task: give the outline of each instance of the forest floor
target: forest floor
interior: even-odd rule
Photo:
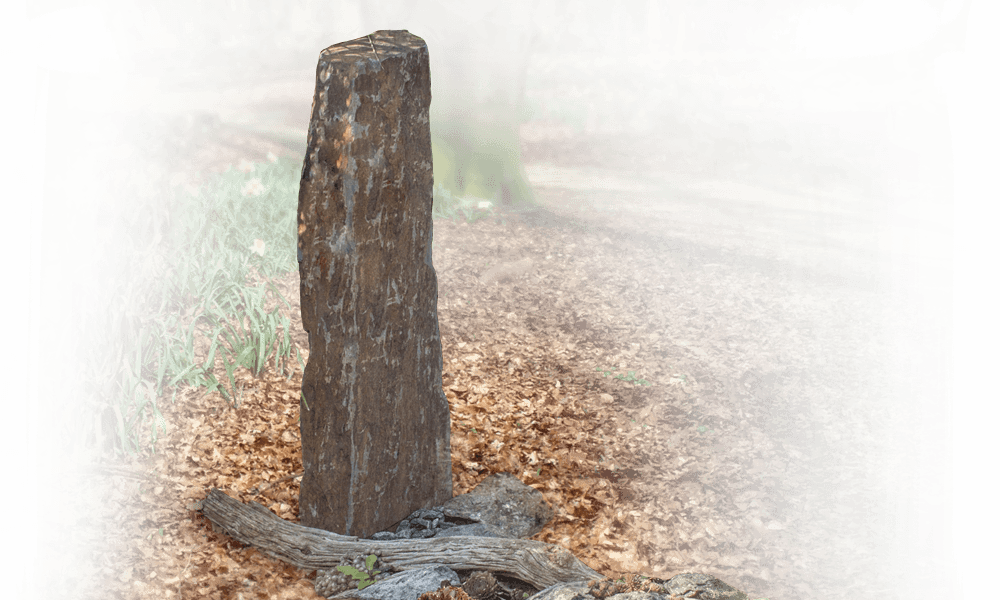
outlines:
[[[907,294],[870,256],[875,225],[850,194],[799,181],[771,187],[725,179],[715,171],[674,174],[632,160],[611,142],[578,146],[537,137],[523,149],[540,208],[466,223],[441,220],[434,222],[434,261],[438,276],[444,389],[450,403],[454,494],[467,492],[491,473],[509,472],[543,493],[557,515],[534,539],[563,545],[591,567],[610,576],[631,572],[665,579],[682,572],[708,573],[756,597],[814,599],[877,597],[898,586],[888,558],[896,549],[897,490],[909,486],[898,441],[914,416],[897,390],[903,334],[916,317],[899,300]],[[255,496],[253,491],[300,471],[299,370],[289,379],[270,370],[259,377],[237,373],[243,396],[238,408],[200,390],[183,390],[159,403],[169,427],[153,454],[94,467],[70,483],[80,498],[94,498],[73,540],[60,540],[67,555],[80,557],[76,568],[61,569],[50,585],[97,598],[313,598],[312,573],[287,566],[214,531],[195,508],[212,486],[245,500],[257,500],[288,521],[298,520],[298,479],[288,479]],[[275,144],[249,135],[200,154],[221,162],[235,157],[258,161]],[[288,312],[297,348],[309,355],[299,313],[297,272],[274,283],[293,304]]]

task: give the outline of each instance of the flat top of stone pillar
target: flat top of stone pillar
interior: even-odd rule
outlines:
[[[410,33],[406,30],[378,30],[366,36],[332,45],[321,51],[320,56],[320,61],[334,61],[369,60],[376,57],[380,62],[388,57],[406,54],[415,50],[426,50],[426,44],[423,39]]]

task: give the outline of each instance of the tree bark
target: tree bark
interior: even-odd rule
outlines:
[[[602,579],[601,574],[587,566],[567,550],[559,546],[531,540],[460,536],[412,540],[376,541],[341,535],[284,521],[256,502],[244,504],[213,487],[203,502],[202,513],[226,534],[273,557],[303,569],[333,569],[345,555],[351,557],[374,551],[381,552],[380,560],[391,570],[408,570],[436,563],[456,570],[482,570],[502,573],[524,581],[540,589],[562,582]]]

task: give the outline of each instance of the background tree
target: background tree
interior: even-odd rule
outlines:
[[[484,198],[507,207],[535,201],[522,163],[518,126],[527,118],[525,91],[529,60],[542,35],[534,15],[537,3],[520,1],[502,3],[437,2],[430,6],[401,1],[381,3],[364,2],[360,4],[366,31],[385,29],[407,29],[426,40],[430,50],[433,97],[431,112],[436,185],[455,195]]]

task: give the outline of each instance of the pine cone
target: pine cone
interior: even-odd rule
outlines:
[[[471,600],[468,595],[463,589],[458,587],[449,586],[447,587],[443,587],[435,591],[427,592],[420,595],[419,600]]]
[[[491,573],[482,571],[478,571],[471,574],[462,587],[462,588],[472,600],[506,600],[506,596],[503,588]]]
[[[603,599],[618,594],[634,592],[664,593],[663,580],[646,578],[632,574],[628,574],[620,580],[614,580],[609,577],[588,582],[590,595],[598,599]]]

